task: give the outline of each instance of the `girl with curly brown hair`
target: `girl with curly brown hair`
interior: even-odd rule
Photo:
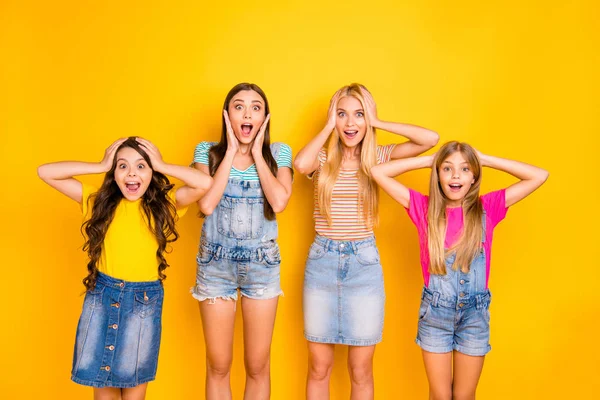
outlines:
[[[82,228],[86,241],[83,249],[89,254],[88,273],[83,282],[87,290],[78,326],[73,361],[72,380],[80,384],[94,387],[94,399],[144,399],[148,382],[155,379],[160,342],[164,271],[168,264],[164,256],[168,244],[179,238],[175,225],[177,219],[185,214],[188,205],[198,200],[210,187],[213,179],[201,171],[164,162],[158,149],[150,142],[141,138],[118,139],[109,147],[100,163],[66,161],[42,165],[38,169],[38,174],[42,180],[81,205],[84,217]],[[105,172],[104,181],[99,189],[80,182],[75,176]],[[184,182],[183,186],[174,189],[166,174]]]

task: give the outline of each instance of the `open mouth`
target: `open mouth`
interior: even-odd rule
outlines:
[[[450,186],[449,187],[452,192],[458,192],[462,189],[463,185],[456,183],[452,183],[448,185]]]
[[[358,134],[358,130],[344,130],[344,133],[347,138],[352,139]]]
[[[241,125],[241,131],[242,135],[246,136],[250,136],[253,126],[254,125],[247,123]]]
[[[125,184],[127,192],[130,194],[136,194],[141,186],[139,182],[126,182]]]

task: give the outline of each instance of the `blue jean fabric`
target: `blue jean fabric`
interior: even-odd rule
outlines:
[[[205,217],[197,259],[196,285],[192,290],[193,297],[200,301],[209,299],[212,303],[217,298],[237,300],[237,289],[244,296],[255,299],[269,299],[281,295],[280,278],[280,253],[277,241],[278,228],[276,220],[267,220],[264,215],[264,200],[260,182],[230,179],[218,206],[212,214]]]
[[[492,349],[489,343],[490,330],[489,325],[490,318],[489,309],[491,294],[486,288],[486,257],[483,246],[473,260],[467,273],[452,268],[455,258],[455,254],[450,254],[446,259],[446,275],[430,275],[429,286],[423,288],[422,297],[419,314],[418,331],[416,341],[423,350],[435,353],[445,353],[455,350],[467,355],[476,356],[483,356]],[[483,225],[482,242],[485,242],[485,212],[482,219]]]
[[[343,241],[329,239],[318,234],[310,249],[305,270],[303,298],[304,318],[304,332],[306,339],[313,342],[365,346],[376,344],[382,340],[385,296],[382,270],[379,254],[373,237],[356,241]]]
[[[156,375],[161,335],[161,323],[164,292],[160,281],[142,282],[132,282],[116,279],[99,272],[95,288],[86,293],[77,330],[72,372],[72,380],[80,384],[99,388],[106,387],[129,388],[154,380]]]

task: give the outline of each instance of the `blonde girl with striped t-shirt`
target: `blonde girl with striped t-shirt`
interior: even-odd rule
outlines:
[[[377,222],[379,193],[377,184],[371,177],[370,169],[377,164],[395,159],[415,156],[435,146],[439,138],[436,132],[413,125],[378,120],[374,99],[365,87],[356,83],[339,89],[331,100],[326,126],[298,154],[294,163],[296,170],[309,176],[314,181],[314,213],[316,237],[310,249],[305,270],[303,303],[304,313],[304,331],[309,350],[309,366],[307,382],[307,399],[329,398],[329,380],[333,365],[335,344],[348,345],[348,363],[351,381],[352,399],[372,399],[374,395],[372,363],[376,343],[381,342],[385,299],[382,270],[373,234],[373,226]],[[397,145],[377,146],[375,128],[381,129],[406,137],[408,141]]]

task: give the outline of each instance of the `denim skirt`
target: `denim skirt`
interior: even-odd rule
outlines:
[[[94,289],[87,291],[77,329],[71,380],[77,383],[98,388],[106,387],[129,388],[154,380],[156,373],[161,334],[161,321],[164,292],[160,281],[140,282],[132,282],[116,279],[100,272]]]
[[[310,249],[305,270],[303,297],[304,327],[304,335],[308,341],[320,343],[342,344],[354,346],[371,346],[381,341],[383,328],[385,296],[382,268],[374,237],[353,241],[334,240],[318,235]]]

